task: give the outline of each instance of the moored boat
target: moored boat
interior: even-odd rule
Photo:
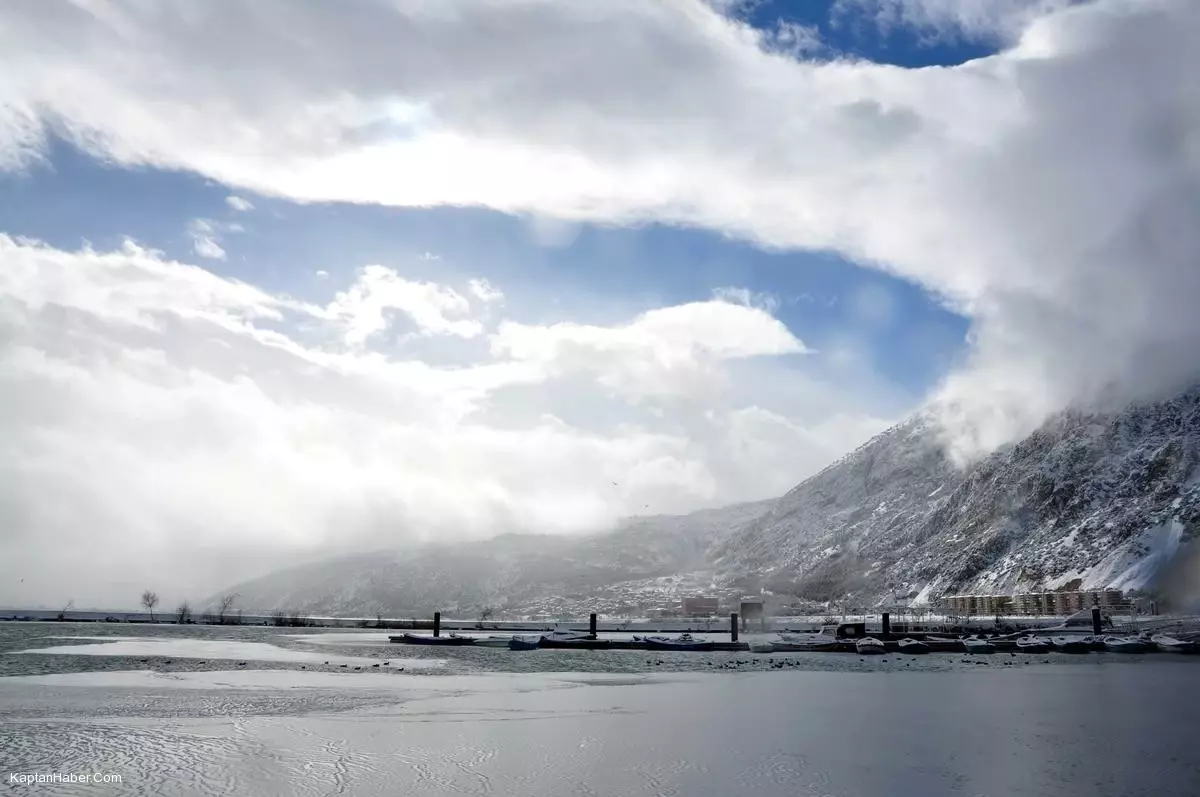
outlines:
[[[389,636],[389,641],[395,643],[444,646],[459,646],[472,645],[476,641],[472,638],[454,635],[444,636],[430,636],[405,633],[398,636]]]
[[[1151,640],[1156,647],[1161,651],[1166,652],[1187,654],[1197,652],[1197,645],[1195,641],[1187,640],[1182,640],[1163,634],[1153,635]]]
[[[928,645],[922,641],[910,638],[902,638],[897,645],[900,652],[910,654],[921,654],[928,653],[930,649]]]
[[[494,636],[474,638],[474,645],[478,647],[510,648],[511,636]]]
[[[1110,635],[1103,637],[1102,642],[1104,649],[1109,652],[1132,653],[1142,653],[1148,650],[1149,646],[1139,638],[1130,636],[1124,637]]]
[[[968,637],[961,640],[963,648],[967,653],[977,654],[995,653],[995,647],[987,640],[975,637]]]
[[[515,635],[508,640],[508,646],[510,650],[519,651],[534,650],[539,647],[540,637],[536,636],[519,636]]]
[[[587,632],[577,631],[555,631],[548,634],[542,635],[539,642],[539,647],[559,649],[597,649],[609,647],[609,641],[597,639]]]
[[[749,642],[749,650],[753,653],[771,653],[776,652],[776,643],[760,641]]]
[[[873,637],[864,637],[856,640],[855,645],[856,651],[861,655],[881,654],[886,653],[886,645],[880,640]]]
[[[1086,653],[1091,651],[1094,647],[1094,642],[1092,636],[1055,636],[1050,639],[1051,645],[1055,651],[1070,653]]]
[[[714,647],[713,642],[694,638],[690,633],[683,633],[673,638],[658,636],[649,636],[644,639],[647,650],[674,650],[697,651],[711,651]]]
[[[1044,638],[1032,635],[1028,635],[1017,638],[1015,645],[1016,650],[1025,653],[1043,653],[1048,652],[1051,648],[1050,643]]]
[[[824,652],[839,651],[843,649],[843,645],[836,639],[825,638],[796,641],[780,641],[769,643],[773,652]]]

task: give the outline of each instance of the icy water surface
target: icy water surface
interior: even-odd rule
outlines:
[[[1199,781],[1200,665],[1170,656],[990,656],[982,665],[960,655],[867,658],[851,655],[651,654],[635,652],[461,650],[388,646],[379,633],[318,632],[320,643],[294,630],[0,623],[0,697],[0,774],[11,794],[214,794],[797,795],[1195,795]],[[120,784],[9,784],[8,772],[118,774]]]

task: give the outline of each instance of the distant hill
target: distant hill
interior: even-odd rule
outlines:
[[[350,616],[422,616],[439,609],[469,613],[487,607],[523,606],[546,596],[585,592],[620,582],[664,576],[708,567],[709,551],[721,538],[770,508],[768,501],[702,511],[683,516],[653,516],[628,519],[610,533],[577,537],[509,534],[470,544],[432,544],[401,551],[373,551],[283,570],[221,591],[238,593],[238,605],[247,611],[268,612],[279,609],[304,613]]]

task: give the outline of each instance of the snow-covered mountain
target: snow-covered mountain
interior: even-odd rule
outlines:
[[[603,534],[575,537],[520,534],[508,534],[469,544],[426,545],[398,551],[372,551],[287,569],[223,590],[238,593],[238,605],[248,611],[265,612],[281,609],[290,612],[352,616],[397,616],[422,615],[438,609],[470,614],[485,607],[530,607],[549,597],[575,596],[581,601],[615,584],[640,579],[654,579],[708,568],[709,551],[721,538],[770,508],[770,501],[700,511],[684,516],[652,516],[626,519],[616,530]]]
[[[1153,587],[1200,526],[1200,387],[1169,401],[1135,406],[1117,415],[1062,414],[1022,441],[998,451],[967,469],[956,469],[944,455],[934,423],[921,416],[883,434],[779,499],[772,509],[720,543],[714,551],[716,566],[727,573],[763,573],[774,588],[818,600],[844,599],[862,604],[894,599],[923,602],[949,591],[1000,594],[1037,589],[1116,587],[1131,591]]]
[[[441,608],[467,611],[484,606],[527,608],[570,597],[572,606],[605,599],[635,601],[640,589],[661,591],[663,584],[759,582],[774,592],[811,600],[867,605],[885,602],[927,602],[951,592],[1006,593],[1039,589],[1112,587],[1141,591],[1168,582],[1176,592],[1194,590],[1200,547],[1192,544],[1200,525],[1200,386],[1168,401],[1138,405],[1114,416],[1066,412],[1028,437],[964,469],[955,467],[945,455],[936,423],[922,415],[887,431],[777,499],[678,516],[631,518],[610,533],[572,538],[509,534],[472,545],[428,546],[404,552],[362,554],[284,571],[233,588],[247,609],[392,616]]]

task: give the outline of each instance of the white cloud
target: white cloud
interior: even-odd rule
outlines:
[[[254,205],[247,199],[234,195],[228,195],[225,200],[226,204],[235,211],[244,212],[254,209]]]
[[[713,290],[713,297],[719,300],[731,303],[741,304],[750,307],[759,307],[772,314],[780,307],[780,301],[778,297],[766,292],[757,292],[744,288],[728,286],[718,288]]]
[[[240,189],[305,201],[339,200],[411,206],[476,205],[567,224],[658,221],[707,227],[771,246],[833,250],[922,284],[973,318],[973,354],[941,396],[961,420],[955,439],[1005,439],[1029,429],[1050,409],[1100,396],[1115,402],[1169,390],[1193,378],[1200,331],[1196,198],[1200,193],[1200,100],[1191,77],[1200,71],[1200,5],[1192,0],[1105,0],[1064,8],[1041,0],[873,2],[898,24],[1013,43],[1004,53],[951,68],[905,69],[856,61],[804,62],[773,52],[775,33],[750,30],[735,17],[740,3],[617,1],[593,4],[532,0],[473,3],[469,11],[413,0],[365,5],[350,17],[326,3],[168,1],[163,4],[8,3],[0,12],[0,45],[9,67],[0,91],[0,162],[10,168],[33,157],[44,125],[115,161],[191,170]]]
[[[224,260],[227,252],[219,245],[219,233],[216,226],[211,220],[198,218],[189,223],[188,232],[193,244],[193,251],[199,256],[210,259]]]
[[[491,285],[488,280],[480,278],[476,278],[468,281],[468,286],[471,293],[478,299],[486,304],[487,303],[502,301],[504,297],[503,292]]]
[[[477,307],[451,286],[409,281],[389,269],[371,265],[326,307],[307,304],[179,262],[129,242],[119,252],[65,251],[0,235],[0,470],[0,520],[0,584],[27,580],[21,600],[125,603],[151,583],[180,597],[201,594],[307,553],[428,538],[470,538],[511,530],[568,532],[602,527],[649,504],[663,512],[775,495],[881,426],[874,413],[769,356],[803,350],[803,345],[764,310],[716,301],[660,308],[616,326],[502,324],[494,333],[469,327]],[[416,358],[401,345],[371,345],[413,325],[434,335],[476,334],[488,343],[469,364],[450,365]],[[724,372],[740,362],[759,370],[728,380]],[[696,403],[687,386],[710,393]]]
[[[955,39],[1012,41],[1016,39],[1034,19],[1065,8],[1078,0],[836,0],[831,10],[831,20],[836,26],[858,25],[865,19],[887,36],[895,28],[912,28],[930,40]]]
[[[416,327],[415,334],[423,336],[444,335],[472,338],[483,333],[482,323],[468,316],[472,310],[469,301],[454,289],[432,283],[406,280],[391,269],[378,265],[372,265],[361,269],[355,282],[350,288],[338,294],[326,310],[328,316],[344,326],[344,339],[348,344],[360,346],[390,325],[389,311],[396,310],[406,315]]]
[[[710,301],[648,311],[624,326],[606,327],[569,323],[541,327],[510,322],[502,323],[491,340],[492,352],[521,362],[539,363],[557,375],[595,374],[599,383],[611,390],[640,399],[649,397],[672,396],[707,399],[724,387],[720,361],[767,355],[798,354],[806,352],[804,344],[792,335],[786,326],[763,310],[720,301]]]

